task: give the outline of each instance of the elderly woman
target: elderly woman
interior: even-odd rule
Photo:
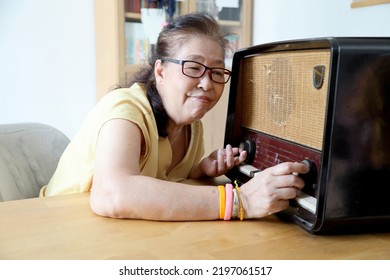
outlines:
[[[177,220],[189,220],[246,219],[262,217],[285,209],[288,205],[288,200],[294,198],[305,183],[295,174],[308,172],[305,164],[288,162],[277,165],[266,170],[240,187],[235,188],[229,184],[225,186],[191,185],[182,182],[186,179],[220,176],[245,160],[246,152],[230,146],[215,151],[203,159],[203,131],[201,118],[216,105],[231,74],[224,64],[226,42],[218,24],[213,17],[203,13],[186,14],[170,22],[161,32],[147,66],[136,74],[130,84],[106,94],[90,114],[79,132],[64,152],[53,178],[41,191],[42,196],[91,191],[90,206],[95,213],[107,217],[172,221]]]

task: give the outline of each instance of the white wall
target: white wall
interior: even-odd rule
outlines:
[[[334,36],[362,36],[366,37],[371,36],[390,36],[390,4],[378,5],[360,8],[351,8],[351,4],[354,0],[254,0],[253,45],[284,40]]]
[[[86,115],[95,104],[96,96],[94,25],[93,0],[0,0],[0,123],[27,122],[41,122],[55,126],[72,139]]]

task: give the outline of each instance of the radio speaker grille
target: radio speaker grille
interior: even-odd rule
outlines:
[[[330,59],[330,50],[320,50],[308,51],[290,51],[262,54],[242,59],[241,76],[241,125],[250,129],[261,132],[319,150],[322,150],[325,117],[328,86],[328,78]],[[321,74],[316,76],[318,69],[325,69]]]

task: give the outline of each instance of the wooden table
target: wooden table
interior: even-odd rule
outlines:
[[[390,233],[351,235],[317,236],[309,234],[295,224],[285,223],[274,217],[257,220],[235,221],[181,222],[160,222],[104,218],[96,215],[89,209],[89,192],[55,197],[38,198],[4,202],[0,202],[0,259],[16,260],[21,259],[70,259],[79,260],[88,259],[92,260],[107,259],[140,259],[191,260],[196,259],[245,260],[252,259],[280,260],[293,259],[297,260],[324,259],[375,259],[390,260]]]

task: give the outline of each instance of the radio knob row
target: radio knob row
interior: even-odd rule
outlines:
[[[254,177],[260,170],[251,165],[255,157],[256,151],[256,144],[253,140],[246,139],[239,144],[239,148],[242,152],[244,149],[247,153],[247,157],[244,164],[238,167],[239,171],[250,177]],[[316,165],[313,161],[305,159],[301,162],[305,164],[309,167],[309,172],[305,174],[298,174],[305,182],[305,188],[312,188],[316,186],[318,174],[317,170]]]
[[[306,159],[301,162],[309,166],[309,172],[306,174],[300,174],[298,175],[304,179],[306,185],[314,184],[316,179],[317,175],[316,167],[314,163]],[[257,175],[261,170],[249,164],[242,164],[238,166],[238,170],[249,177],[253,177]]]
[[[314,214],[316,213],[317,199],[301,191],[300,190],[299,194],[294,200],[302,207]],[[260,170],[253,166],[248,164],[242,164],[238,166],[238,170],[242,173],[249,177],[253,178],[254,177],[260,173]],[[304,162],[305,164],[308,162]]]

